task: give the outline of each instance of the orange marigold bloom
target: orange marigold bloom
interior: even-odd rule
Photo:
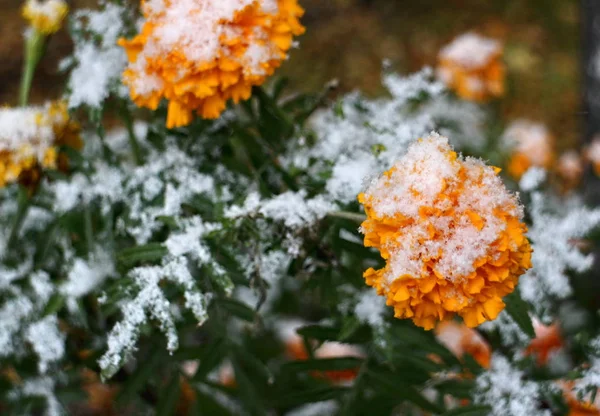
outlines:
[[[485,368],[489,368],[491,360],[491,349],[489,345],[481,335],[477,331],[462,324],[452,321],[446,321],[439,324],[435,330],[438,341],[451,351],[456,357],[460,358],[466,353],[471,355],[476,361],[480,365]]]
[[[157,0],[141,2],[145,21],[141,33],[130,40],[121,39],[118,43],[126,49],[130,63],[124,74],[124,83],[129,86],[132,99],[139,106],[155,109],[163,97],[169,101],[167,121],[167,127],[172,128],[187,125],[192,121],[192,115],[194,111],[205,118],[218,118],[225,108],[229,98],[236,103],[249,98],[253,86],[261,85],[287,57],[287,53],[293,44],[293,36],[304,33],[304,28],[299,21],[304,12],[295,0]]]
[[[498,41],[482,37],[474,33],[467,33],[458,37],[452,42],[441,50],[438,57],[439,62],[437,71],[440,79],[461,98],[474,101],[485,101],[492,97],[500,97],[504,95],[505,69],[501,59],[503,51],[502,45]]]
[[[557,161],[557,172],[563,181],[564,187],[568,189],[575,187],[580,181],[582,177],[584,169],[582,158],[580,156],[577,151],[571,150],[562,154]]]
[[[525,351],[525,355],[532,355],[536,356],[539,365],[545,365],[548,361],[552,353],[554,353],[563,347],[563,340],[560,334],[558,325],[554,324],[547,326],[535,319],[533,321],[536,337],[531,342]]]
[[[587,148],[585,152],[585,156],[588,161],[592,164],[594,171],[596,175],[600,176],[600,137],[595,137],[591,144]]]
[[[82,146],[79,124],[69,118],[66,102],[59,101],[50,103],[42,107],[4,108],[0,109],[0,187],[17,181],[25,186],[34,187],[40,181],[42,168],[49,168],[65,170],[69,167],[66,155],[59,153],[59,147],[66,145],[79,150]]]
[[[359,200],[364,206],[367,216],[361,227],[366,247],[376,247],[388,264],[380,270],[370,268],[364,274],[367,284],[376,288],[378,294],[385,296],[388,305],[394,307],[396,318],[411,318],[415,324],[431,330],[436,322],[460,315],[468,327],[474,327],[488,320],[493,320],[504,308],[502,297],[513,291],[520,275],[531,267],[531,247],[525,235],[527,228],[521,221],[523,213],[516,197],[508,192],[498,175],[499,169],[487,166],[481,160],[459,157],[448,144],[448,139],[435,133],[412,144],[404,157],[379,178],[373,181],[365,193],[359,195]]]
[[[553,144],[553,139],[545,125],[527,120],[516,120],[510,124],[505,133],[503,139],[506,145],[512,149],[512,154],[508,166],[508,171],[511,176],[518,179],[531,167],[550,168],[554,159]]]
[[[565,399],[569,408],[568,416],[600,416],[600,391],[596,395],[596,399],[592,402],[590,393],[581,402],[573,390],[575,383],[572,381],[559,381],[559,385],[563,391]]]

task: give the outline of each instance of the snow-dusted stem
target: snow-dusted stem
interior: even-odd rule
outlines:
[[[133,126],[133,121],[129,110],[125,103],[122,108],[120,113],[123,120],[126,126],[129,141],[132,151],[135,163],[138,165],[143,165],[143,158],[141,149],[137,140]]]
[[[345,219],[354,221],[360,223],[362,223],[365,219],[366,221],[366,216],[362,214],[355,213],[344,211],[333,211],[326,214],[330,217]]]
[[[29,208],[31,204],[31,198],[26,187],[21,186],[19,189],[18,202],[18,206],[16,215],[8,241],[8,248],[12,247],[18,237],[21,227],[28,212]]]

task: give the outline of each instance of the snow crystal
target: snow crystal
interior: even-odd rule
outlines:
[[[101,11],[85,10],[77,11],[74,15],[74,25],[75,33],[83,31],[88,35],[73,35],[74,47],[72,59],[75,63],[71,71],[68,82],[69,98],[69,107],[73,108],[83,105],[87,105],[91,107],[99,107],[110,94],[117,91],[121,75],[127,63],[127,58],[124,50],[117,45],[117,40],[124,34],[123,17],[126,12],[125,7],[110,3],[105,3]]]
[[[390,283],[399,276],[408,275],[418,276],[421,272],[422,258],[432,258],[443,252],[435,268],[450,279],[460,278],[472,272],[475,261],[485,255],[489,247],[504,229],[505,225],[494,213],[499,206],[511,216],[522,217],[521,209],[517,204],[516,198],[507,191],[499,176],[482,161],[471,158],[458,162],[453,159],[447,138],[432,133],[429,137],[416,141],[394,166],[389,175],[384,175],[373,181],[364,194],[371,204],[375,215],[382,218],[399,215],[416,220],[406,226],[406,230],[401,239],[392,241],[386,249],[390,251],[388,278]],[[465,167],[466,179],[452,219],[446,216],[430,217],[428,222],[420,221],[420,207],[429,207],[446,210],[448,201],[437,197],[446,185],[455,182],[461,165]],[[468,215],[471,211],[475,212],[484,220],[481,229],[475,226]],[[429,223],[444,234],[444,238],[429,239]],[[417,244],[418,239],[426,242]]]
[[[519,182],[519,188],[525,192],[529,192],[534,190],[540,186],[546,179],[547,173],[544,168],[534,166],[530,168],[524,173]]]
[[[54,146],[55,137],[53,129],[53,125],[61,115],[51,115],[48,110],[49,103],[45,106],[34,106],[14,108],[4,107],[0,107],[0,151],[11,152],[13,158],[18,162],[32,157],[38,161],[43,161],[46,154],[50,148]]]
[[[14,353],[19,341],[15,336],[20,330],[23,322],[30,317],[34,310],[34,305],[28,297],[20,296],[6,301],[0,311],[0,357],[6,357]]]
[[[572,270],[580,273],[589,269],[593,263],[593,256],[582,253],[576,244],[576,240],[583,237],[600,224],[600,209],[591,210],[584,207],[578,199],[572,198],[559,202],[540,192],[534,192],[531,196],[529,211],[532,221],[528,235],[532,242],[533,251],[532,258],[533,268],[520,278],[519,286],[522,297],[533,305],[538,315],[543,318],[549,311],[551,299],[563,299],[569,296],[572,292],[567,271]]]
[[[542,124],[523,119],[512,122],[506,130],[502,138],[502,144],[516,152],[527,156],[533,166],[546,166],[552,154],[552,138],[546,126]]]
[[[474,403],[491,406],[490,416],[552,416],[551,410],[540,410],[541,392],[540,383],[525,380],[523,372],[512,366],[506,358],[498,354],[493,354],[491,362],[491,368],[476,378],[476,391],[474,395]]]
[[[387,310],[385,302],[385,299],[378,295],[374,289],[363,290],[360,294],[358,302],[355,307],[354,311],[356,316],[360,322],[369,324],[374,327],[381,327],[384,323],[384,318]]]
[[[336,413],[338,409],[338,405],[336,401],[332,400],[319,402],[306,404],[286,413],[285,412],[285,416],[327,416],[332,415]]]
[[[259,195],[255,193],[251,193],[246,199],[243,206],[235,206],[229,207],[225,214],[226,218],[237,218],[259,214],[267,218],[277,221],[283,222],[285,226],[293,229],[298,228],[307,227],[323,218],[330,212],[336,210],[336,205],[328,201],[325,197],[320,195],[310,199],[306,199],[306,191],[302,190],[298,192],[289,191],[269,199],[261,201]]]
[[[471,69],[479,68],[485,65],[492,59],[500,53],[502,45],[496,40],[483,37],[475,33],[470,32],[459,36],[441,50],[439,54],[440,58],[444,60],[448,60],[456,63],[466,68]]]
[[[122,305],[122,311],[123,319],[114,326],[108,337],[108,349],[100,359],[99,364],[105,377],[111,377],[118,369],[123,361],[133,352],[139,335],[140,327],[148,321],[149,315],[159,323],[161,329],[167,337],[167,348],[171,353],[178,348],[179,342],[170,303],[166,297],[159,284],[164,279],[177,283],[183,289],[186,308],[191,310],[200,325],[207,319],[207,309],[210,295],[201,293],[197,287],[195,281],[188,268],[188,260],[183,256],[172,257],[168,256],[161,266],[154,266],[140,267],[130,270],[129,275],[135,282],[139,290],[135,298],[125,301]],[[194,245],[189,249],[194,253]]]
[[[355,201],[364,184],[382,171],[387,169],[405,153],[408,146],[415,138],[426,136],[430,131],[438,127],[456,139],[455,144],[478,149],[485,143],[480,128],[483,122],[484,113],[470,103],[452,102],[445,93],[443,84],[432,80],[431,68],[407,77],[401,77],[395,74],[387,74],[382,79],[392,97],[369,100],[354,92],[344,96],[330,109],[317,111],[309,121],[319,140],[311,148],[301,141],[291,144],[288,152],[280,159],[284,166],[304,170],[312,177],[329,177],[326,184],[327,195],[334,202],[345,204]]]
[[[55,395],[54,391],[56,382],[55,380],[48,376],[49,377],[42,377],[33,379],[29,379],[24,382],[22,386],[17,390],[17,394],[27,397],[41,397],[45,399],[47,407],[46,406],[45,416],[61,416],[65,414],[65,412]]]
[[[102,284],[106,278],[115,273],[115,267],[113,259],[107,252],[97,249],[88,260],[80,258],[75,259],[67,275],[67,280],[60,285],[59,292],[69,298],[74,299],[79,298],[91,292]]]
[[[154,22],[153,36],[149,37],[144,47],[135,62],[128,67],[137,73],[147,75],[136,80],[133,87],[138,94],[146,95],[162,87],[162,81],[147,71],[148,62],[157,56],[163,56],[175,49],[179,50],[191,61],[203,63],[210,62],[222,54],[224,50],[222,46],[223,39],[229,39],[241,36],[236,26],[232,24],[235,14],[254,3],[261,7],[262,11],[269,16],[278,12],[277,3],[271,0],[225,0],[217,2],[212,1],[182,0],[171,1],[161,0],[154,0],[143,3],[144,14],[149,21]],[[240,56],[231,55],[227,57],[240,63],[250,75],[259,76],[264,74],[264,67],[260,64],[272,60],[281,58],[279,49],[267,42],[249,42],[247,50]],[[262,27],[256,26],[252,33],[244,36],[263,40],[269,36]]]
[[[38,366],[39,371],[42,375],[47,372],[49,363],[57,361],[63,357],[65,350],[65,335],[58,329],[58,320],[56,316],[50,315],[37,322],[33,323],[27,328],[25,338],[31,345],[34,351],[37,355],[39,359]]]
[[[518,325],[504,309],[495,320],[485,322],[478,327],[483,331],[488,332],[498,331],[502,340],[502,345],[513,347],[525,347],[530,341],[529,336],[522,331]]]

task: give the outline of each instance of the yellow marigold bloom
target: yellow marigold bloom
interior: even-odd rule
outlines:
[[[448,143],[448,139],[435,133],[412,144],[403,158],[369,186],[365,193],[359,195],[359,200],[364,206],[367,216],[361,227],[366,246],[378,248],[387,265],[378,271],[370,267],[364,274],[367,284],[376,288],[379,294],[385,296],[389,306],[393,306],[396,318],[410,318],[417,325],[430,330],[437,322],[459,315],[470,328],[489,320],[493,320],[504,308],[502,297],[513,291],[520,275],[531,267],[531,247],[525,235],[527,228],[521,221],[523,213],[516,197],[508,192],[498,175],[499,169],[487,166],[479,159],[458,157]]]
[[[67,3],[63,0],[27,0],[22,10],[22,14],[23,16],[35,30],[45,35],[49,35],[55,33],[60,29],[69,9]]]
[[[495,40],[482,37],[474,33],[467,33],[458,37],[440,51],[438,58],[438,67],[437,72],[440,79],[461,98],[474,101],[485,101],[492,97],[500,97],[504,95],[505,69],[502,59],[503,49],[501,43]]]
[[[124,74],[124,82],[130,89],[131,97],[138,106],[156,109],[162,98],[169,100],[167,123],[169,128],[187,125],[192,121],[192,116],[195,111],[204,118],[218,118],[231,98],[235,103],[250,98],[252,86],[261,85],[287,57],[287,53],[293,44],[293,36],[302,34],[305,28],[298,22],[304,11],[294,0],[157,0],[142,2],[142,10],[146,20],[140,34],[130,40],[121,39],[118,43],[126,49],[130,63]]]
[[[510,124],[503,136],[503,140],[507,146],[512,149],[512,154],[508,166],[508,173],[513,177],[518,179],[531,167],[535,167],[550,168],[554,160],[553,139],[545,125],[525,120],[516,120]]]
[[[66,156],[60,153],[58,147],[65,145],[78,149],[82,147],[82,143],[79,133],[79,125],[69,118],[66,102],[54,102],[42,107],[0,108],[0,188],[9,183],[18,181],[26,186],[35,186],[41,177],[41,168],[49,168],[65,170],[69,167]]]

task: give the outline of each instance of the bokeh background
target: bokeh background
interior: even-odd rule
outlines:
[[[578,0],[324,0],[300,0],[307,12],[302,22],[307,26],[307,33],[300,38],[300,46],[279,73],[289,77],[294,88],[304,91],[318,90],[328,81],[335,78],[340,81],[340,92],[358,89],[371,96],[384,93],[380,83],[382,61],[388,60],[394,69],[402,73],[414,72],[425,65],[435,66],[438,50],[462,32],[473,31],[505,41],[505,59],[509,75],[507,97],[496,105],[503,119],[507,121],[520,116],[545,122],[556,136],[558,150],[577,146],[581,135],[580,50],[580,9]],[[20,18],[20,0],[0,0],[0,104],[15,104],[22,62],[22,35],[25,26]],[[62,32],[49,41],[47,58],[43,60],[33,85],[33,101],[41,101],[46,97],[61,93],[63,78],[56,67],[61,58],[69,54],[71,46],[67,34]],[[72,8],[94,7],[98,0],[72,0]]]

